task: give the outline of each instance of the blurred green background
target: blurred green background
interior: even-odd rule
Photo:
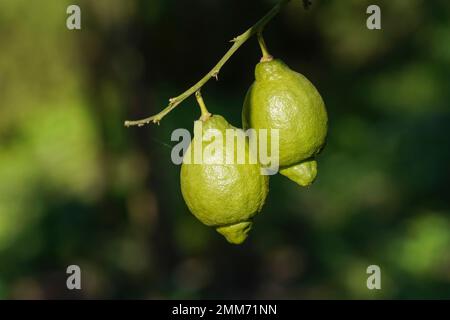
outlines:
[[[443,0],[342,1],[316,0],[307,12],[299,0],[294,0],[269,26],[264,34],[271,53],[308,77],[320,90],[329,111],[329,141],[319,160],[319,180],[307,190],[278,175],[270,180],[271,191],[262,214],[258,215],[250,237],[243,246],[230,246],[219,234],[197,221],[184,205],[179,186],[179,167],[172,164],[170,133],[176,128],[191,128],[200,114],[192,97],[164,119],[160,125],[125,129],[122,121],[155,114],[167,104],[167,99],[182,92],[208,71],[229,47],[228,41],[246,29],[270,9],[274,1],[205,0],[187,1],[161,0],[101,0],[55,1],[1,0],[0,11],[0,298],[194,298],[344,299],[411,298],[450,298],[450,22],[450,2]],[[239,125],[242,102],[260,55],[255,38],[246,43],[221,71],[218,82],[211,81],[202,89],[209,110],[225,116],[233,125]],[[382,291],[366,289],[366,267],[374,263],[382,267]],[[82,269],[82,291],[66,290],[66,268],[73,263]],[[67,5],[78,4],[82,11],[82,31],[71,31],[66,28]],[[372,31],[366,29],[367,5],[378,4],[382,11],[382,30]]]

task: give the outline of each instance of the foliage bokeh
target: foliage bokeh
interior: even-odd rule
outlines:
[[[266,40],[272,53],[306,76],[318,87],[328,107],[330,122],[328,145],[319,160],[319,178],[313,186],[304,190],[280,175],[271,178],[269,198],[248,241],[240,247],[228,245],[223,238],[197,221],[187,210],[179,189],[179,167],[172,164],[170,134],[174,128],[190,128],[199,115],[194,99],[189,99],[156,126],[125,129],[122,121],[154,114],[166,105],[167,99],[182,92],[210,69],[229,46],[228,41],[253,23],[273,5],[273,1],[76,0],[82,11],[82,31],[66,30],[66,8],[72,1],[4,0],[0,2],[0,228],[0,298],[320,298],[450,298],[450,111],[450,23],[450,4],[443,0],[348,1],[316,0],[308,12],[295,0],[267,27]],[[211,81],[202,90],[209,109],[239,126],[242,102],[260,54],[255,39],[246,43],[221,71],[218,82]],[[82,270],[82,291],[68,291],[65,286],[67,265],[78,264]],[[366,6],[377,3],[382,8],[382,30],[371,31],[366,28]],[[366,268],[373,263],[382,269],[382,291],[366,289]]]

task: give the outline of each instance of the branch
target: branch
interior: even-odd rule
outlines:
[[[221,69],[237,50],[249,39],[254,35],[261,32],[269,21],[277,15],[282,7],[287,4],[290,0],[281,0],[278,4],[273,7],[270,11],[253,26],[243,33],[232,40],[233,45],[212,69],[212,70],[194,85],[183,93],[176,97],[169,99],[169,104],[167,107],[157,114],[144,119],[132,121],[125,121],[125,127],[134,126],[143,126],[151,122],[155,123],[159,123],[161,119],[175,108],[187,98],[202,88],[212,77],[216,78]]]

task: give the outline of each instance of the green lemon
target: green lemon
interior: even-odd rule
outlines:
[[[281,168],[280,173],[303,186],[307,186],[313,182],[317,173],[317,164],[314,159],[324,146],[327,134],[327,114],[324,103],[319,93],[312,83],[304,76],[292,70],[280,60],[275,60],[260,62],[255,69],[255,81],[249,89],[244,102],[242,115],[244,128],[265,129],[279,129],[279,163]]]
[[[245,143],[245,163],[241,164],[234,160],[230,163],[217,161],[220,155],[226,155],[226,129],[241,130],[231,126],[221,115],[214,115],[198,121],[202,123],[201,135],[195,133],[190,145],[186,152],[181,169],[180,179],[182,195],[190,211],[205,225],[213,227],[231,243],[240,244],[246,239],[252,226],[252,217],[262,210],[268,191],[268,176],[261,175],[261,168],[259,164],[249,164],[248,157],[249,149],[247,139]],[[214,129],[223,135],[223,144],[213,152],[204,151],[215,141],[206,136],[209,129]],[[202,163],[194,163],[195,152],[202,153]],[[237,157],[237,142],[231,151],[236,161]],[[186,161],[188,154],[191,161]]]

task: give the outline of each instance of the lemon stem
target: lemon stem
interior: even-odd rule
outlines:
[[[195,96],[201,110],[201,115],[200,120],[205,121],[211,117],[211,114],[207,109],[201,94],[200,90],[198,90],[197,92],[196,90]]]
[[[264,39],[261,31],[257,33],[257,39],[263,56],[262,57],[260,61],[263,62],[265,62],[273,60],[273,56],[270,54],[268,50]]]

